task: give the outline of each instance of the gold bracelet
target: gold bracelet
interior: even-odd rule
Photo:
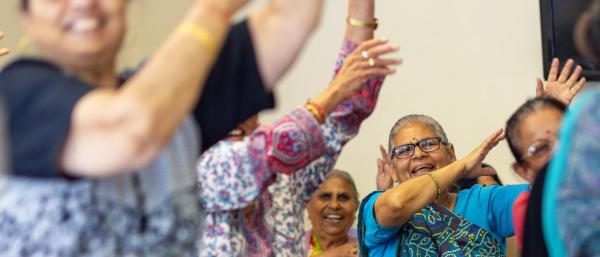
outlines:
[[[217,49],[217,45],[215,37],[205,28],[197,24],[190,22],[184,22],[178,26],[176,31],[180,34],[189,36],[195,39],[208,48],[212,51],[214,51]]]
[[[325,119],[319,111],[311,102],[305,104],[305,108],[312,114],[315,119],[319,124],[323,124]]]
[[[357,27],[370,29],[375,30],[378,28],[379,22],[378,24],[378,19],[375,18],[373,21],[364,21],[356,19],[349,17],[347,17],[346,21],[348,25]]]
[[[438,200],[441,194],[441,190],[438,180],[432,175],[434,174],[429,173],[425,174],[428,175],[434,182],[436,186],[437,190],[437,194],[435,200]]]

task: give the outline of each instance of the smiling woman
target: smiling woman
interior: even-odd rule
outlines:
[[[360,206],[358,232],[362,256],[403,256],[426,255],[436,251],[439,255],[463,253],[467,255],[504,256],[504,239],[514,234],[511,214],[512,206],[519,193],[528,189],[527,185],[476,187],[456,193],[449,192],[449,187],[459,178],[494,174],[490,169],[482,168],[481,163],[490,150],[504,137],[501,130],[494,133],[477,148],[463,159],[457,161],[453,146],[449,141],[441,125],[431,117],[424,115],[408,115],[398,120],[392,128],[389,140],[390,154],[389,158],[392,165],[391,177],[398,185],[383,192],[375,192],[365,198]]]
[[[257,68],[252,41],[247,23],[243,22],[229,29],[232,15],[248,0],[193,0],[178,27],[133,77],[120,76],[115,69],[115,60],[125,33],[126,0],[22,0],[20,14],[27,34],[38,56],[16,60],[4,68],[0,74],[0,93],[5,96],[8,116],[11,168],[8,176],[0,177],[0,256],[196,256],[202,225],[203,210],[199,203],[195,175],[195,163],[207,132],[200,133],[203,122],[196,114],[217,109],[197,104],[204,88],[223,88],[236,92],[247,92],[236,102],[224,97],[217,98],[224,105],[219,114],[232,118],[232,125],[221,126],[226,122],[212,121],[214,125],[222,127],[224,134],[245,118],[243,112],[229,112],[224,109],[245,110],[248,116],[273,105],[272,94],[266,90]],[[229,83],[208,79],[211,69],[237,78]],[[215,64],[220,53],[219,63]]]
[[[354,222],[358,208],[359,200],[358,192],[354,181],[349,173],[339,170],[334,170],[327,178],[318,190],[312,197],[307,206],[308,215],[312,225],[312,231],[307,232],[309,247],[309,252],[308,256],[356,256],[357,248],[356,232],[350,228]]]

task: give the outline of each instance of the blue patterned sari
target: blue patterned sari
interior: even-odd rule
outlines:
[[[398,242],[397,256],[505,256],[500,244],[492,235],[485,230],[461,217],[444,207],[437,204],[431,204],[412,216],[408,222],[404,224],[398,235]],[[361,256],[365,257],[369,256],[364,238],[365,232],[365,225],[363,217],[364,204],[367,202],[368,196],[362,203],[359,211],[358,232],[359,245]]]

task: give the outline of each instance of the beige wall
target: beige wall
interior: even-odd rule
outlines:
[[[458,157],[464,156],[492,131],[503,126],[506,119],[517,106],[534,93],[535,78],[542,75],[539,10],[538,1],[509,0],[503,1],[460,0],[440,1],[415,1],[379,0],[377,11],[381,26],[377,32],[378,36],[386,36],[401,46],[401,55],[405,61],[397,74],[387,80],[382,91],[377,109],[361,129],[360,135],[346,146],[337,166],[352,173],[363,196],[373,189],[378,145],[386,143],[388,133],[395,120],[406,114],[419,113],[431,115],[442,123],[455,146]],[[304,102],[324,88],[331,77],[335,58],[342,39],[347,0],[329,0],[319,29],[312,38],[294,68],[281,83],[277,92],[279,102],[278,109],[263,116],[262,121],[271,121]],[[189,1],[141,0],[132,0],[130,8],[131,15],[130,30],[120,62],[121,66],[134,64],[142,57],[151,52],[174,25]],[[7,38],[0,45],[15,48],[21,35],[16,0],[3,0],[0,4],[0,29],[8,33]],[[486,160],[498,169],[503,180],[513,184],[516,180],[510,169],[511,158],[507,145],[503,143]]]

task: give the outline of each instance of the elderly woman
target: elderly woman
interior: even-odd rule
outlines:
[[[333,170],[333,172],[329,173],[321,186],[313,195],[307,206],[308,216],[312,225],[312,229],[307,232],[308,250],[308,257],[317,256],[321,257],[332,256],[357,256],[357,244],[356,231],[351,228],[354,222],[359,203],[359,198],[358,191],[351,175],[345,171],[337,170]]]
[[[357,134],[361,123],[371,114],[374,109],[383,80],[381,76],[393,73],[392,65],[398,64],[399,60],[379,58],[382,54],[396,51],[397,47],[379,39],[364,41],[372,38],[376,23],[373,16],[374,0],[350,0],[347,30],[341,53],[336,63],[336,75],[329,87],[303,107],[298,108],[270,126],[257,127],[256,118],[243,123],[232,138],[222,141],[204,153],[198,165],[202,195],[208,210],[207,227],[204,236],[203,256],[296,256],[305,253],[304,209],[313,192],[318,188],[326,175],[332,168],[344,145]],[[326,149],[311,163],[304,162],[315,156],[313,149],[308,148],[297,158],[288,158],[284,150],[295,149],[296,141],[303,141],[313,131],[315,140],[321,137]],[[324,103],[323,114],[299,118],[307,115],[307,110],[314,109],[312,105],[327,95],[342,96],[344,93],[334,93],[336,88],[354,93],[340,105],[335,96]],[[317,132],[311,129],[316,122],[323,123]],[[360,86],[359,91],[348,90]],[[293,135],[281,139],[285,135]]]
[[[426,115],[409,115],[398,120],[391,130],[389,144],[393,181],[398,184],[394,187],[383,192],[374,192],[363,200],[359,214],[359,240],[362,256],[406,256],[440,254],[503,256],[503,241],[514,234],[511,213],[514,200],[520,192],[527,190],[527,185],[482,187],[477,185],[470,189],[451,194],[447,189],[458,179],[464,177],[474,177],[492,174],[481,168],[481,163],[489,151],[503,138],[502,131],[495,132],[477,148],[463,159],[456,161],[453,145],[448,140],[444,131],[438,122]]]
[[[0,251],[2,256],[196,256],[201,232],[203,212],[199,204],[195,168],[201,145],[207,146],[226,134],[237,124],[258,111],[274,106],[270,87],[284,71],[304,40],[280,31],[282,25],[312,23],[304,14],[314,15],[320,5],[310,4],[298,7],[296,1],[272,1],[282,8],[265,8],[231,29],[229,36],[225,38],[233,14],[245,4],[246,0],[194,0],[176,30],[131,79],[120,78],[115,71],[116,57],[124,36],[126,5],[123,0],[67,0],[63,1],[21,0],[21,12],[27,33],[39,55],[34,59],[21,59],[7,66],[0,75],[0,91],[6,97],[10,138],[11,176],[2,179],[0,201]],[[290,51],[274,53],[265,50],[283,42],[291,41]],[[265,25],[281,18],[279,11],[286,12],[294,12],[286,21],[272,26]],[[310,30],[303,26],[298,28],[301,36]],[[216,120],[213,113],[218,110],[222,117]],[[213,68],[219,50],[221,56]],[[203,88],[207,91],[200,100]]]
[[[515,160],[512,166],[514,171],[521,177],[530,183],[531,187],[543,187],[542,183],[535,186],[537,177],[543,167],[547,165],[551,158],[555,148],[557,135],[564,113],[568,105],[585,84],[585,78],[581,77],[582,70],[581,66],[575,66],[574,60],[568,60],[559,74],[559,59],[553,59],[547,82],[545,86],[538,84],[538,97],[528,100],[513,113],[506,123],[506,131],[507,141]],[[513,207],[513,222],[515,226],[515,235],[518,246],[522,249],[525,224],[525,217],[530,196],[530,192],[522,192],[517,199]],[[525,252],[530,250],[537,253],[543,252],[539,247],[529,247]],[[532,230],[529,234],[542,234]]]

